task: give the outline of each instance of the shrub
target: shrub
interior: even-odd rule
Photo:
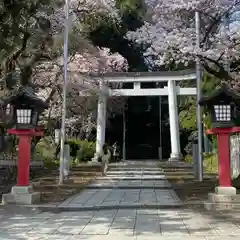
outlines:
[[[205,170],[206,171],[212,173],[216,173],[218,169],[218,165],[217,154],[215,153],[204,153],[203,160],[203,166]],[[192,163],[192,156],[190,155],[186,155],[184,159],[184,161],[188,163]]]
[[[218,170],[218,161],[217,154],[215,153],[205,153],[204,155],[203,166],[205,170],[206,168],[206,171],[212,173],[216,173]]]
[[[96,146],[95,142],[84,140],[83,141],[79,141],[79,149],[77,153],[77,161],[79,162],[83,161],[87,161],[92,160],[90,159],[94,157],[95,150],[95,146]]]
[[[70,156],[74,159],[77,157],[79,149],[80,149],[81,143],[83,141],[79,140],[69,140],[65,143],[69,144],[70,148]]]
[[[58,168],[56,167],[60,164],[59,163],[55,158],[55,147],[50,137],[44,137],[38,142],[34,150],[33,155],[33,160],[38,161],[43,161],[44,167],[49,168]]]
[[[192,163],[192,156],[188,155],[187,154],[184,158],[184,161],[188,163]]]
[[[86,161],[91,160],[91,159],[94,155],[95,151],[95,142],[85,140],[81,140],[71,139],[65,142],[70,146],[70,155],[72,158],[72,162],[71,164],[82,161]],[[56,151],[57,155],[60,153],[60,146],[59,144]]]

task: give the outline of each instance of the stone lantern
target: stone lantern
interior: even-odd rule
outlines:
[[[31,143],[33,137],[39,137],[43,136],[43,132],[38,126],[38,122],[39,116],[49,105],[42,100],[34,93],[32,88],[26,87],[20,89],[17,93],[11,96],[4,100],[6,106],[8,106],[8,114],[12,117],[11,121],[9,125],[8,133],[15,135],[19,138],[18,150],[17,173],[17,182],[16,186],[12,187],[11,193],[3,194],[2,199],[3,204],[4,203],[29,204],[37,202],[40,200],[40,193],[34,192],[32,187],[29,183],[29,174],[31,154]]]
[[[215,193],[210,193],[209,198],[210,202],[206,203],[207,209],[220,209],[226,207],[232,206],[231,204],[239,197],[236,194],[236,188],[232,186],[231,180],[230,159],[230,146],[229,135],[240,132],[239,122],[240,114],[239,108],[240,104],[240,93],[226,85],[222,85],[209,95],[202,98],[199,102],[200,105],[205,106],[208,112],[211,116],[212,124],[212,128],[206,131],[207,134],[215,134],[217,137],[218,168],[218,172],[219,186],[215,188]]]
[[[10,105],[12,107],[11,110],[14,113],[12,114],[13,118],[11,122],[12,122],[12,127],[16,129],[28,130],[29,129],[36,129],[38,124],[39,116],[48,106],[48,105],[33,92],[32,88],[30,88],[26,87],[21,89],[14,95],[5,100],[6,105],[7,103],[8,109]]]
[[[233,89],[232,89],[226,85],[223,85],[220,87],[215,91],[211,94],[202,98],[199,103],[207,108],[207,111],[210,113],[212,121],[212,127],[215,128],[227,128],[232,127],[237,125],[237,122],[240,115],[239,116],[240,97],[240,93],[239,93]]]

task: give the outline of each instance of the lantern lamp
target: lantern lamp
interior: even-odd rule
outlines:
[[[199,104],[205,106],[210,114],[211,114],[212,122],[212,127],[215,128],[226,128],[236,126],[239,113],[238,106],[240,106],[240,93],[239,93],[235,90],[229,87],[229,86],[225,84],[223,85],[222,85],[215,91],[211,94],[207,96],[204,96],[199,102]]]
[[[23,87],[14,95],[6,99],[5,98],[6,107],[7,105],[6,112],[8,112],[13,109],[13,118],[12,124],[15,125],[15,128],[20,129],[27,129],[34,128],[38,125],[39,116],[48,106],[46,102],[45,102],[37,96],[34,92],[32,88],[27,87]]]

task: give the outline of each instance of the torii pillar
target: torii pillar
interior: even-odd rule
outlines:
[[[180,138],[179,127],[178,106],[176,90],[176,85],[174,80],[168,80],[168,95],[169,115],[170,130],[171,148],[171,154],[169,160],[170,161],[177,161],[182,160],[182,156],[180,146]]]
[[[97,119],[97,124],[96,143],[96,148],[95,155],[93,161],[97,161],[98,158],[101,153],[103,145],[104,145],[105,141],[106,122],[107,103],[107,96],[103,95],[105,94],[100,94],[99,98],[98,99]]]

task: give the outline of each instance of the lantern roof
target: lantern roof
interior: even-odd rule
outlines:
[[[226,101],[226,103],[230,102],[240,103],[240,92],[239,92],[234,89],[230,87],[226,84],[222,84],[212,93],[208,95],[202,97],[199,102],[200,105],[206,105],[217,104],[215,103]]]
[[[10,96],[9,96],[4,99],[3,100],[5,104],[9,104],[9,103],[13,105],[19,106],[23,104],[28,106],[30,107],[34,107],[42,109],[46,109],[48,106],[47,102],[43,101],[42,99],[38,97],[31,87],[27,87],[25,86],[23,87],[22,87],[15,93]]]

